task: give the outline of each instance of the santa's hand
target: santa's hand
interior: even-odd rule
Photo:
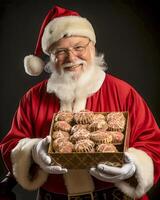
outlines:
[[[102,181],[106,182],[110,182],[115,183],[129,178],[133,176],[135,172],[136,168],[135,164],[133,162],[129,157],[127,153],[125,153],[125,162],[122,167],[115,167],[109,166],[105,164],[98,164],[96,169],[94,167],[90,169],[90,174],[96,178]]]
[[[32,155],[33,159],[40,167],[41,168],[46,172],[50,174],[62,174],[67,173],[67,169],[57,165],[51,165],[51,159],[48,155],[47,153],[49,142],[50,144],[51,138],[52,137],[48,136],[47,137],[39,141],[38,144],[34,145],[32,149]]]

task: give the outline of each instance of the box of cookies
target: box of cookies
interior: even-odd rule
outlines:
[[[54,114],[50,129],[51,141],[49,148],[48,153],[52,158],[53,164],[57,164],[69,169],[88,169],[91,167],[95,166],[99,163],[105,163],[109,165],[116,166],[121,166],[123,163],[124,152],[128,148],[129,142],[129,136],[130,132],[129,125],[129,116],[128,112],[94,112],[86,110],[77,113],[65,112],[59,112]]]

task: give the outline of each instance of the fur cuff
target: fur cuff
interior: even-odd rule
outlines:
[[[154,173],[153,162],[152,160],[144,151],[133,148],[129,148],[128,151],[130,158],[132,159],[136,166],[135,178],[137,179],[137,184],[135,188],[131,186],[131,185],[124,181],[119,182],[115,184],[122,192],[133,198],[139,198],[141,197],[152,187],[154,179]]]
[[[94,183],[88,171],[86,170],[81,169],[79,170],[68,170],[68,173],[67,173],[63,175],[64,181],[69,195],[70,194],[81,194],[91,192],[95,191],[94,190]]]
[[[24,188],[28,190],[35,190],[37,189],[47,180],[48,174],[43,171],[42,169],[38,168],[36,172],[36,174],[34,174],[34,178],[32,177],[31,176],[30,172],[30,168],[33,162],[31,152],[33,146],[41,140],[39,139],[32,139],[26,138],[19,141],[19,142],[13,150],[12,149],[11,156],[13,171],[13,173],[18,183]]]

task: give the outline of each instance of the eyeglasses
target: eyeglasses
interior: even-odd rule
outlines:
[[[51,49],[51,54],[55,55],[56,58],[60,60],[62,60],[68,56],[69,55],[69,51],[71,51],[74,55],[79,56],[81,56],[85,54],[87,46],[89,45],[90,41],[89,39],[89,42],[87,44],[83,45],[76,45],[72,47],[68,48],[59,48],[52,50]]]

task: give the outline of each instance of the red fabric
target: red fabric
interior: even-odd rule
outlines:
[[[87,104],[86,108],[93,111],[98,112],[125,111],[129,111],[131,128],[131,133],[129,146],[145,151],[152,159],[154,163],[154,178],[155,184],[160,176],[160,132],[159,128],[156,123],[153,116],[148,107],[144,101],[140,96],[131,86],[124,82],[110,75],[106,75],[106,77],[100,90],[91,96],[87,100]],[[32,138],[39,137],[45,137],[49,132],[51,122],[53,114],[54,113],[59,111],[59,100],[55,95],[46,93],[46,85],[47,81],[43,81],[34,87],[25,94],[21,101],[17,111],[14,117],[11,129],[2,142],[2,155],[6,164],[11,170],[10,155],[11,150],[14,148],[19,140],[26,137]],[[50,175],[47,182],[43,187],[49,191],[64,193],[66,190],[64,185],[63,180],[61,175]],[[103,188],[107,186],[107,184],[96,180],[95,184],[97,189]],[[145,197],[142,199],[145,200]]]
[[[145,195],[140,199],[143,200],[149,200],[149,197],[146,195]]]
[[[44,20],[41,26],[41,27],[38,38],[36,46],[34,53],[35,56],[41,56],[42,52],[41,41],[43,34],[45,28],[50,21],[58,17],[70,16],[73,15],[71,16],[75,15],[73,16],[79,16],[79,14],[77,12],[63,8],[62,8],[58,6],[54,6],[51,10],[50,9]]]

